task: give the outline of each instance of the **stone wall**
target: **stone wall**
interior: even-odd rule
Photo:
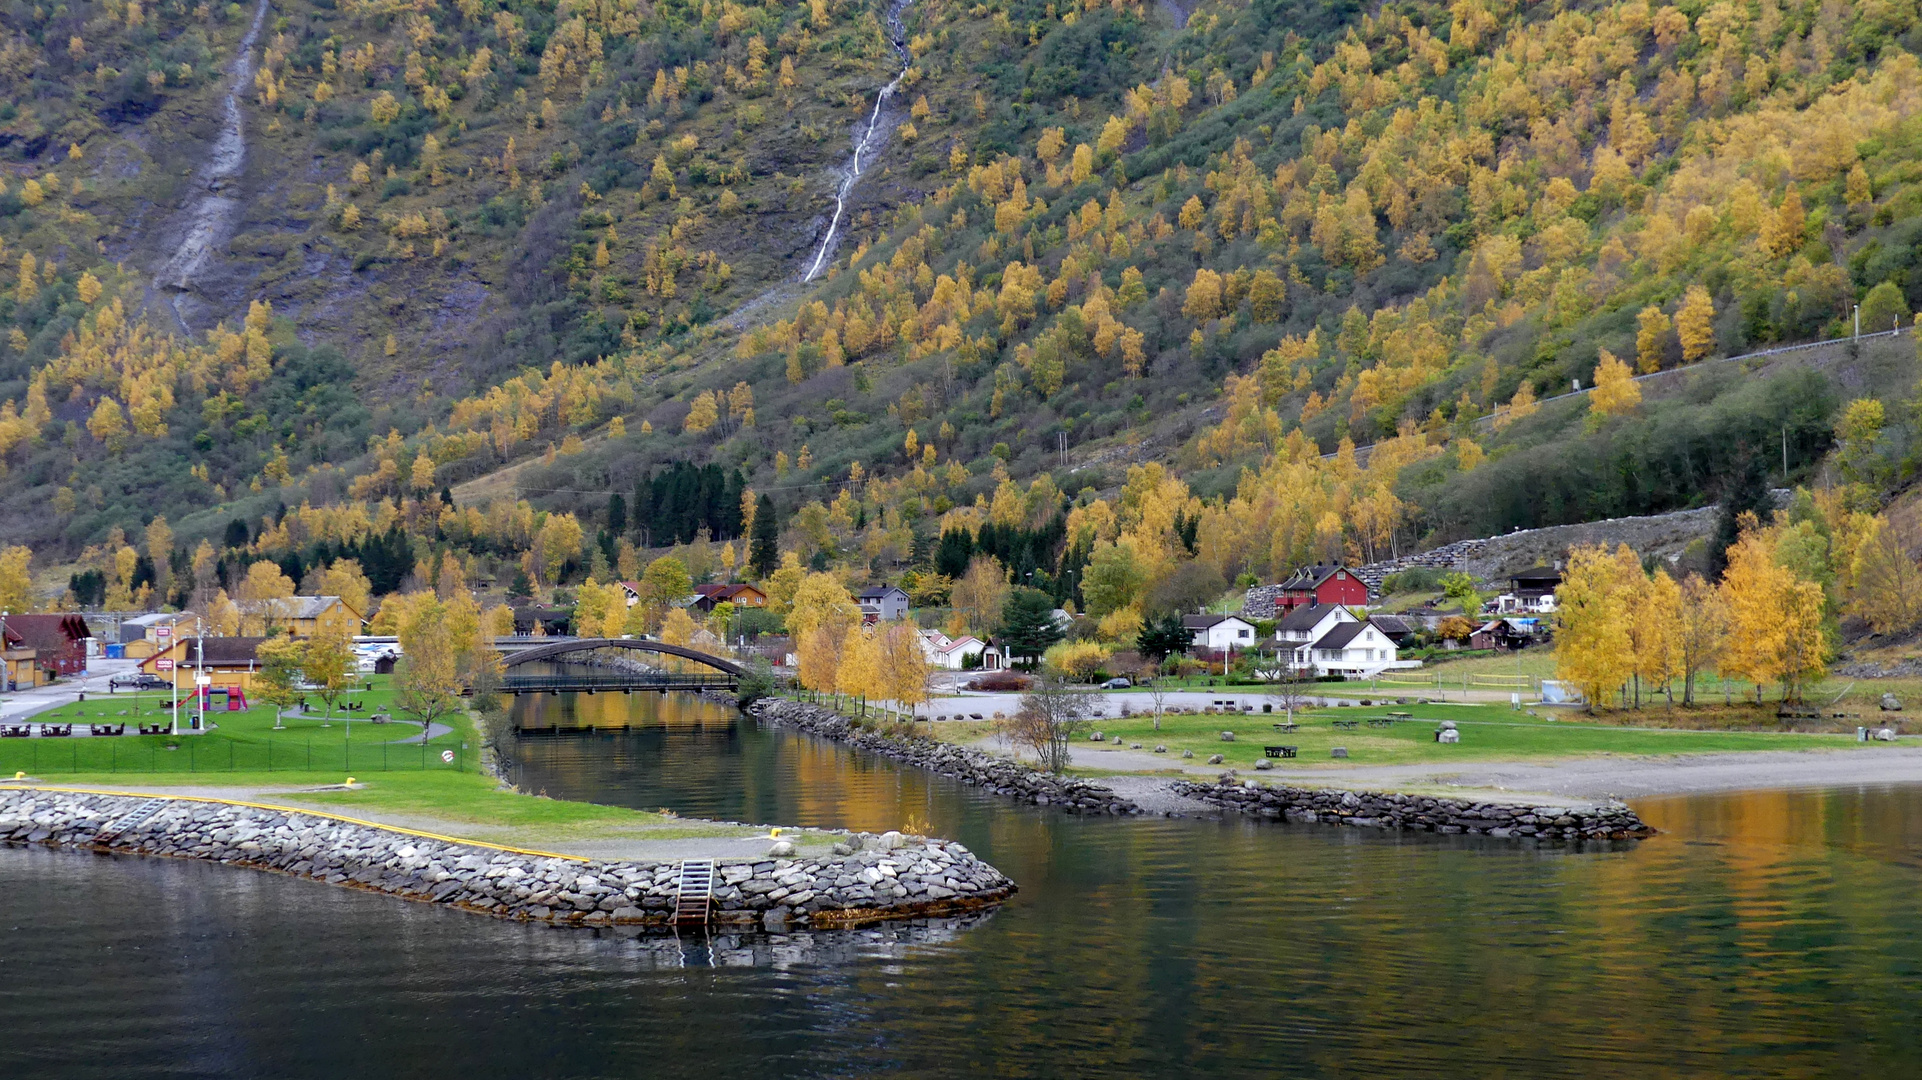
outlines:
[[[677,900],[680,862],[615,862],[542,856],[429,838],[316,814],[201,800],[80,793],[28,788],[0,788],[0,844],[28,844],[207,860],[270,871],[513,919],[584,925],[667,926]],[[848,926],[880,921],[957,914],[996,905],[1015,891],[1015,884],[959,844],[889,835],[852,834],[831,856],[718,861],[712,922],[731,927]],[[116,831],[129,814],[158,810],[138,825]]]
[[[1575,808],[1499,804],[1404,794],[1270,787],[1226,777],[1216,784],[1178,781],[1172,785],[1176,793],[1228,810],[1262,817],[1399,830],[1562,841],[1643,838],[1655,832],[1626,806]]]
[[[770,698],[753,703],[747,711],[764,722],[795,728],[1029,803],[1056,806],[1071,813],[1124,815],[1141,813],[1138,806],[1106,787],[1039,771],[1025,765],[976,750],[922,737],[897,737],[854,726],[847,718],[827,708],[793,700]]]

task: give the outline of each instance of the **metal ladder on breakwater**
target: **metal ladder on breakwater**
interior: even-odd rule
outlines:
[[[711,859],[691,859],[682,861],[673,920],[675,926],[707,926],[710,920],[716,863]]]
[[[94,839],[94,843],[107,843],[121,835],[146,823],[158,814],[166,806],[166,800],[158,799],[146,799],[140,804],[109,823],[96,833]]]

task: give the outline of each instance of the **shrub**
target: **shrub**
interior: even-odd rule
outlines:
[[[1031,681],[1028,677],[1012,671],[993,671],[978,677],[967,684],[968,689],[977,691],[998,692],[1022,692],[1029,688]]]

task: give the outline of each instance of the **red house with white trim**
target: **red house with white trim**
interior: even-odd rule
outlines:
[[[1317,565],[1299,568],[1280,584],[1280,593],[1276,601],[1276,616],[1284,616],[1299,607],[1321,604],[1366,606],[1370,598],[1368,585],[1343,565]]]

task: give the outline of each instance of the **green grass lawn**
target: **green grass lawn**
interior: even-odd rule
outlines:
[[[313,772],[326,775],[404,770],[473,771],[479,758],[466,717],[457,715],[449,721],[454,730],[421,745],[417,724],[375,724],[366,719],[379,712],[394,712],[390,677],[372,676],[370,690],[349,694],[346,700],[363,707],[330,720],[294,718],[275,730],[275,709],[260,703],[238,713],[213,708],[207,713],[210,729],[201,734],[138,736],[0,739],[0,776],[23,772],[42,777],[90,775]],[[30,717],[33,723],[127,725],[128,730],[170,722],[169,694],[163,693],[96,695]],[[184,733],[191,710],[183,705],[180,718]],[[309,698],[314,713],[323,711],[317,698]],[[442,760],[442,752],[454,752],[452,763]]]
[[[1332,722],[1383,717],[1390,710],[1355,708],[1323,710],[1299,715],[1300,730],[1283,735],[1271,726],[1280,718],[1269,715],[1165,715],[1157,732],[1150,717],[1105,718],[1091,725],[1111,738],[1103,744],[1077,743],[1077,751],[1114,748],[1113,736],[1122,737],[1121,749],[1138,742],[1145,751],[1165,744],[1171,765],[1183,764],[1180,752],[1191,749],[1200,761],[1219,752],[1229,767],[1248,768],[1263,757],[1265,745],[1294,745],[1299,756],[1287,766],[1341,769],[1344,763],[1331,757],[1332,747],[1345,747],[1350,754],[1345,766],[1407,764],[1564,757],[1603,754],[1654,755],[1763,750],[1838,749],[1860,747],[1851,736],[1758,732],[1668,730],[1541,719],[1500,706],[1398,707],[1418,718],[1381,729],[1362,724],[1352,731],[1333,728]],[[1441,719],[1455,721],[1462,735],[1459,744],[1437,744],[1432,736]],[[966,726],[953,724],[945,734],[966,739]],[[1234,743],[1220,741],[1221,731],[1234,731]],[[1089,765],[1101,768],[1098,755]]]

